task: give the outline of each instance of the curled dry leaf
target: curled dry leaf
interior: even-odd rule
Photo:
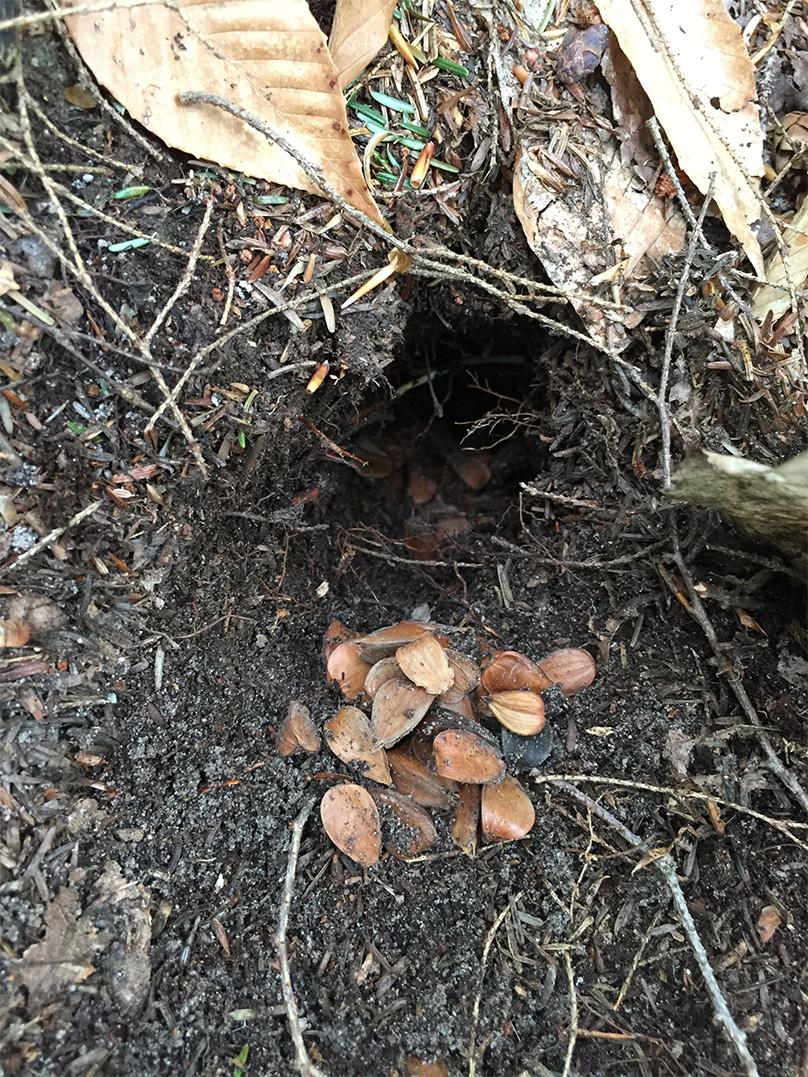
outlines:
[[[337,72],[323,36],[305,0],[290,0],[270,5],[257,0],[223,0],[215,5],[180,0],[170,7],[159,4],[76,15],[65,20],[73,40],[98,81],[128,110],[130,116],[167,144],[193,155],[248,174],[307,191],[316,189],[297,163],[244,121],[211,105],[180,105],[179,94],[197,90],[225,96],[229,102],[251,112],[288,139],[321,170],[327,181],[351,204],[380,224],[384,222],[366,186],[348,129],[347,114]]]
[[[375,747],[369,721],[362,711],[352,706],[344,706],[324,726],[325,738],[330,749],[342,762],[363,764],[365,776],[381,784],[389,785],[392,781],[384,749]]]
[[[495,653],[481,674],[481,685],[485,692],[490,695],[497,693],[526,689],[538,693],[550,687],[551,682],[542,673],[536,663],[520,652],[506,650]]]
[[[327,661],[327,678],[337,684],[344,697],[348,699],[355,699],[362,693],[367,675],[371,666],[361,658],[358,643],[351,640],[339,644],[333,651]]]
[[[505,773],[504,761],[496,746],[475,733],[457,729],[447,729],[437,735],[432,743],[436,770],[439,775],[462,783],[475,784],[485,784],[499,781]]]
[[[331,655],[339,644],[355,639],[358,634],[349,628],[341,621],[334,619],[329,624],[323,638],[323,659],[326,664]]]
[[[532,803],[520,783],[514,777],[506,776],[500,784],[483,786],[481,798],[481,827],[483,835],[490,841],[509,841],[521,839],[532,829],[535,821],[535,813]]]
[[[377,746],[390,747],[414,729],[425,715],[433,701],[434,697],[399,674],[382,684],[376,693],[373,702],[371,725],[374,742]]]
[[[450,832],[453,842],[467,855],[472,857],[476,854],[478,828],[480,819],[481,789],[479,785],[464,784],[460,786],[458,800],[455,810]]]
[[[394,655],[399,648],[415,640],[428,631],[430,626],[414,621],[403,621],[396,624],[379,629],[367,635],[359,637],[357,641],[362,658],[367,662],[374,663],[383,658]]]
[[[25,622],[17,619],[8,619],[0,621],[0,648],[7,648],[22,647],[29,641],[31,634],[29,627]]]
[[[757,179],[763,174],[763,136],[756,99],[755,71],[740,31],[722,0],[643,0],[639,3],[626,3],[622,0],[598,0],[598,8],[604,21],[616,35],[621,48],[630,61],[675,152],[680,166],[704,195],[713,178],[713,196],[731,233],[739,240],[759,276],[764,274],[760,245],[751,227],[762,215]]]
[[[422,806],[440,809],[447,809],[451,807],[457,790],[457,783],[434,773],[427,765],[413,753],[403,748],[396,748],[386,754],[395,787],[402,794],[410,797]]]
[[[364,693],[369,700],[373,699],[381,685],[395,676],[399,675],[401,671],[395,657],[389,657],[380,660],[372,665],[365,680]]]
[[[760,942],[764,945],[770,941],[782,922],[782,917],[780,912],[776,906],[768,905],[763,908],[757,920],[757,926]]]
[[[390,810],[385,822],[389,821],[390,825],[385,826],[385,843],[389,850],[399,859],[408,859],[419,855],[437,842],[437,833],[430,817],[427,812],[409,797],[387,789],[373,789],[372,794],[378,806]]]
[[[412,642],[396,649],[395,656],[401,670],[407,678],[433,696],[437,696],[451,688],[454,682],[454,673],[450,667],[445,650],[433,636],[425,633]]]
[[[590,653],[580,648],[565,648],[553,651],[539,661],[538,665],[540,670],[552,684],[557,684],[565,696],[573,695],[593,682],[596,674],[596,665]]]
[[[275,744],[279,755],[286,757],[290,756],[300,751],[311,753],[319,751],[321,740],[312,720],[308,708],[299,701],[290,700],[286,714],[279,726],[276,735]]]
[[[329,49],[338,74],[340,85],[344,88],[362,72],[386,42],[396,0],[337,0],[329,41]]]
[[[488,701],[488,705],[495,718],[507,729],[521,736],[530,736],[541,731],[545,723],[545,714],[544,703],[540,695],[530,691],[524,690],[498,693],[491,696]]]
[[[381,853],[381,833],[379,813],[372,796],[363,787],[350,783],[343,783],[328,790],[323,797],[320,806],[321,821],[327,835],[337,848],[366,869],[379,861]]]

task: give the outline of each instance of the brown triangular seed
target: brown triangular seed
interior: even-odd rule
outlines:
[[[480,817],[481,787],[477,785],[466,784],[459,787],[459,794],[450,831],[453,842],[467,855],[473,857],[476,852],[478,827]]]
[[[299,751],[303,751],[311,753],[319,751],[321,741],[310,715],[309,709],[299,701],[291,700],[288,706],[286,715],[278,727],[275,740],[276,748],[279,755],[286,757]]]
[[[372,700],[381,685],[400,673],[400,668],[395,658],[391,656],[380,660],[371,666],[366,678],[364,688],[364,693],[367,699]]]
[[[586,650],[575,648],[566,648],[553,651],[538,663],[540,670],[552,684],[557,684],[565,696],[571,696],[592,683],[596,674],[596,666],[593,658]]]
[[[451,697],[453,693],[457,693],[457,697],[468,694],[475,689],[480,682],[481,673],[480,668],[474,661],[461,653],[451,648],[446,648],[446,655],[450,668],[454,674],[454,682],[452,687],[446,694]]]
[[[432,695],[437,696],[451,688],[454,682],[454,673],[450,668],[445,650],[432,635],[424,634],[412,642],[396,649],[395,656],[401,670],[408,679]]]
[[[393,655],[398,648],[411,642],[430,630],[432,626],[420,622],[410,621],[403,621],[396,624],[379,629],[357,639],[362,658],[371,664],[385,657]]]
[[[460,716],[470,721],[476,721],[477,717],[473,703],[469,695],[461,695],[455,699],[447,698],[452,693],[445,693],[438,697],[436,703],[446,710],[452,713]]]
[[[539,693],[549,687],[552,682],[544,675],[536,664],[525,655],[515,651],[500,651],[495,653],[482,672],[481,683],[485,692],[490,695],[502,692],[526,689]]]
[[[530,736],[541,731],[545,724],[545,712],[544,703],[541,696],[533,692],[526,691],[508,691],[495,694],[488,699],[488,705],[495,718],[510,731],[521,736]]]
[[[434,697],[399,674],[384,683],[377,691],[373,703],[371,726],[374,742],[377,746],[390,747],[415,728],[429,709]]]
[[[394,784],[398,792],[411,798],[424,807],[447,809],[452,806],[457,788],[457,784],[432,772],[429,767],[411,752],[400,747],[388,751],[387,757]]]
[[[337,684],[344,697],[348,699],[355,699],[362,693],[367,675],[371,666],[361,658],[356,641],[348,641],[340,644],[334,649],[327,662],[327,675],[329,679]]]
[[[408,859],[419,855],[437,842],[437,833],[429,814],[413,800],[408,797],[386,789],[373,789],[373,796],[379,806],[390,809],[392,826],[385,827],[385,843],[389,850],[399,859]]]
[[[352,706],[344,706],[330,719],[324,725],[325,738],[329,748],[342,762],[362,764],[365,776],[377,782],[387,785],[391,784],[392,780],[384,750],[375,747],[368,719],[362,711]]]
[[[463,783],[476,784],[485,784],[499,781],[505,773],[504,761],[496,748],[477,734],[457,729],[448,729],[438,734],[433,741],[433,750],[437,774]]]
[[[483,787],[481,802],[481,827],[483,835],[490,841],[512,841],[524,837],[533,827],[535,820],[535,811],[529,797],[516,779],[507,775],[500,784]]]
[[[381,833],[379,813],[371,795],[363,787],[350,783],[344,783],[329,789],[323,797],[320,807],[320,815],[325,832],[336,847],[366,869],[376,864],[381,856]]]
[[[449,458],[449,463],[460,479],[474,491],[479,491],[487,485],[491,478],[491,473],[484,455],[472,452],[460,452],[452,454]]]

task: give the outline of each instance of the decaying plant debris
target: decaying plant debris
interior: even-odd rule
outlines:
[[[770,498],[806,450],[805,252],[808,17],[801,3],[469,3],[465,0],[341,0],[331,3],[118,6],[101,2],[64,11],[0,4],[0,911],[7,969],[0,1018],[0,1065],[10,1073],[417,1075],[803,1073],[805,1058],[808,666],[804,565],[794,509]],[[695,475],[705,459],[723,479],[718,497]]]

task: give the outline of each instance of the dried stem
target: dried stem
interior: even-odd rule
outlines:
[[[286,936],[294,889],[295,877],[303,828],[317,800],[313,798],[306,802],[291,826],[291,837],[284,886],[279,911],[275,941],[279,960],[282,991],[288,1019],[289,1029],[295,1050],[296,1066],[302,1077],[325,1077],[324,1073],[311,1062],[304,1042],[298,1009],[292,986]]]
[[[716,1016],[721,1023],[740,1060],[747,1077],[760,1077],[757,1065],[747,1046],[745,1034],[734,1020],[714,973],[678,880],[675,863],[669,853],[652,861],[653,865],[661,874],[669,890],[677,913],[700,970]],[[560,788],[617,831],[630,846],[637,848],[645,846],[643,840],[600,804],[566,781],[556,783]]]

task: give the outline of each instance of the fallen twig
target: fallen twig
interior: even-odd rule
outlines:
[[[477,1060],[476,1056],[477,1052],[476,1039],[479,1021],[479,1014],[485,973],[490,950],[498,930],[511,910],[512,906],[524,895],[521,891],[516,897],[505,906],[498,915],[487,934],[483,949],[478,989],[473,1006],[471,1030],[469,1048],[469,1064],[468,1073],[469,1077],[475,1077]]]
[[[0,568],[0,577],[12,570],[20,567],[52,544],[69,530],[96,512],[103,505],[100,500],[90,504],[75,514],[63,525],[52,530],[29,549],[23,553],[12,563]]]
[[[570,1013],[570,1030],[562,1077],[569,1077],[571,1070],[578,1032],[578,1003],[574,977],[574,972],[569,951],[565,949],[562,953],[562,957],[568,982]]]
[[[747,1046],[745,1033],[735,1022],[716,978],[679,883],[675,863],[669,853],[650,862],[662,876],[669,890],[677,913],[700,970],[717,1018],[721,1023],[741,1062],[747,1077],[760,1077],[757,1065]],[[569,782],[559,781],[557,786],[618,832],[629,845],[635,848],[644,847],[643,839],[634,833],[602,805],[585,794]]]
[[[275,942],[278,954],[282,992],[287,1013],[290,1034],[294,1045],[297,1070],[304,1077],[325,1077],[324,1073],[311,1062],[303,1038],[298,1009],[292,985],[286,937],[293,894],[296,870],[303,828],[317,800],[313,798],[306,802],[291,826],[291,837],[284,886],[279,911]]]

